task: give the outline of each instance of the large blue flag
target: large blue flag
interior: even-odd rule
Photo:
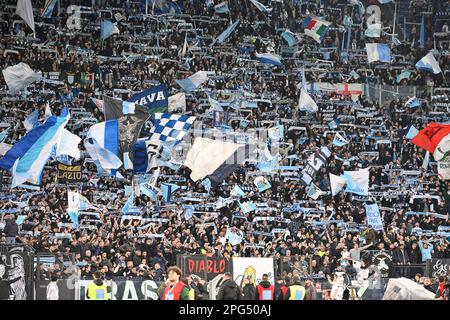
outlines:
[[[166,112],[168,111],[168,90],[166,84],[162,84],[143,91],[132,96],[128,101],[134,103],[144,106],[148,109],[149,113]]]
[[[41,175],[44,167],[51,154],[53,146],[57,143],[65,126],[70,118],[70,114],[67,108],[64,108],[60,116],[52,116],[48,118],[44,124],[33,129],[29,132],[10,149],[0,161],[0,168],[12,171],[14,177],[13,179],[15,183],[12,187],[19,185],[25,182],[29,182],[35,184],[40,184]]]

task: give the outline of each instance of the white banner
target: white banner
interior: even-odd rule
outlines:
[[[244,278],[249,277],[254,285],[258,285],[261,280],[263,274],[267,274],[269,277],[269,281],[271,284],[275,284],[274,280],[274,271],[273,258],[233,258],[232,262],[233,264],[233,277],[236,283],[242,288],[244,284],[243,283]]]

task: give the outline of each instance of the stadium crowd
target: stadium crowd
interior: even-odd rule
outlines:
[[[449,122],[448,96],[433,91],[448,84],[448,40],[449,1],[409,1],[404,13],[397,7],[396,17],[392,15],[393,3],[383,5],[380,37],[374,40],[365,36],[369,6],[378,5],[378,1],[364,1],[363,12],[351,1],[298,1],[294,0],[260,1],[273,9],[265,13],[250,1],[228,0],[229,13],[216,13],[217,1],[193,0],[175,0],[181,12],[173,16],[153,14],[162,7],[149,5],[147,15],[144,1],[85,0],[73,1],[60,0],[50,19],[35,15],[35,35],[24,23],[15,25],[15,1],[4,1],[0,6],[0,69],[23,62],[46,77],[57,74],[56,82],[35,82],[19,95],[10,96],[6,84],[1,77],[0,142],[12,145],[26,135],[24,120],[36,109],[43,120],[49,111],[57,116],[66,105],[74,112],[66,129],[83,138],[91,125],[105,120],[99,101],[103,95],[129,99],[131,95],[161,83],[166,83],[171,95],[182,91],[176,82],[202,70],[215,72],[204,85],[186,95],[186,107],[180,113],[196,116],[195,128],[207,131],[217,127],[208,96],[221,102],[229,123],[221,123],[230,130],[245,135],[255,129],[266,129],[282,124],[282,137],[271,145],[279,151],[279,167],[263,173],[271,187],[261,193],[252,181],[261,173],[257,162],[248,159],[220,184],[212,184],[211,188],[190,179],[190,169],[183,166],[177,170],[161,167],[159,183],[176,181],[181,188],[167,204],[160,195],[155,202],[143,194],[135,197],[135,206],[142,210],[142,220],[122,219],[121,209],[129,198],[128,188],[133,185],[134,170],[119,169],[120,176],[100,176],[81,142],[81,160],[72,163],[82,165],[82,181],[68,184],[58,180],[57,160],[51,159],[44,168],[40,189],[10,189],[11,174],[3,169],[1,177],[0,226],[4,228],[0,243],[17,243],[32,246],[37,253],[53,253],[58,257],[53,267],[40,270],[41,278],[70,275],[69,260],[81,268],[81,276],[90,277],[98,270],[108,279],[122,277],[165,281],[168,267],[177,265],[177,255],[190,254],[225,257],[275,257],[275,279],[310,276],[326,278],[341,268],[356,279],[358,272],[373,263],[362,254],[368,250],[384,250],[392,255],[392,264],[411,265],[423,264],[429,259],[450,259],[449,236],[437,232],[449,229],[450,181],[439,178],[435,161],[405,136],[412,125],[420,130],[429,122]],[[370,197],[366,198],[345,191],[331,195],[330,176],[370,167]],[[315,90],[311,96],[319,106],[318,112],[309,113],[298,109],[303,66],[308,89],[316,83],[362,84],[362,93]],[[96,208],[99,219],[74,225],[68,212],[68,192],[77,190]],[[313,199],[301,179],[301,173],[313,153],[326,145],[332,154],[312,179],[322,195]],[[303,33],[302,21],[309,16],[318,16],[332,24],[322,42],[318,43]],[[367,42],[387,43],[391,46],[392,63],[368,63],[365,48]],[[437,74],[418,70],[413,66],[432,49],[443,73]],[[383,224],[382,230],[376,230],[366,222],[366,201],[378,203]],[[81,5],[81,30],[67,28],[69,5]],[[103,18],[116,23],[120,33],[100,41],[99,26]],[[255,53],[276,53],[281,56],[282,67],[259,63]],[[240,24],[224,43],[212,43],[228,24],[239,20]],[[440,281],[418,274],[415,280],[435,293]],[[231,108],[229,102],[250,99],[261,99],[255,108]],[[286,28],[296,35],[296,44],[290,47],[280,35]],[[341,147],[332,143],[337,129],[349,142]],[[194,129],[185,136],[183,144],[189,146],[199,134]],[[419,44],[421,18],[425,11],[425,42]],[[258,209],[246,213],[240,205],[244,202],[258,203]],[[421,101],[418,107],[410,108],[404,104],[414,95]],[[185,218],[185,205],[195,205],[193,217]],[[246,193],[237,199],[232,191],[237,185]],[[383,86],[394,92],[380,99]],[[32,1],[35,9],[42,8],[45,1]],[[404,29],[400,15],[413,24]],[[351,23],[351,39],[348,47],[346,31]],[[329,121],[340,120],[336,128],[330,128]],[[255,217],[274,218],[254,221]],[[180,54],[186,41],[187,51]],[[147,225],[144,219],[156,219]],[[403,78],[405,69],[412,71]],[[228,200],[222,207],[216,203]]]

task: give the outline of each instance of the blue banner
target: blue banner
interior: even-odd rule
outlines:
[[[132,96],[128,101],[147,107],[150,113],[163,113],[168,111],[168,90],[166,84],[162,84],[157,86],[143,91]]]

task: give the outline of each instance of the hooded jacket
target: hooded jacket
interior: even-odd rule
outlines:
[[[223,282],[220,288],[217,296],[217,300],[242,300],[242,293],[240,288],[236,283],[236,282],[231,279],[228,279]]]

